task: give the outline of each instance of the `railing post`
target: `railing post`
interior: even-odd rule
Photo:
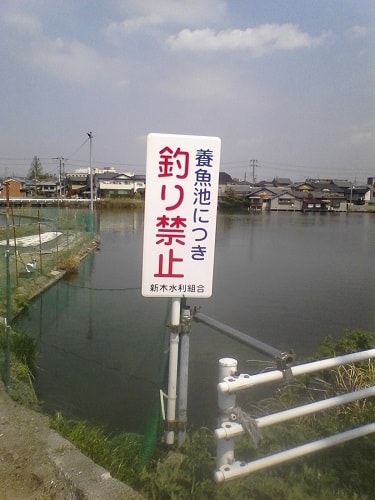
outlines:
[[[223,439],[217,441],[217,450],[216,465],[217,469],[224,465],[230,464],[234,462],[234,439]],[[229,422],[229,418],[230,410],[236,406],[236,393],[231,394],[227,393],[218,392],[218,405],[220,413],[219,420],[219,426],[225,424],[225,422]],[[223,358],[219,360],[219,383],[226,377],[234,375],[237,371],[238,364],[236,359],[230,358]]]

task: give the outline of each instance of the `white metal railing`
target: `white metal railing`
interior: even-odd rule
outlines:
[[[224,358],[219,361],[218,401],[220,412],[219,427],[215,431],[215,436],[217,440],[217,449],[216,470],[214,476],[215,482],[221,482],[247,475],[253,472],[279,464],[375,432],[375,423],[370,424],[269,456],[258,459],[251,462],[236,461],[234,457],[234,437],[249,431],[244,422],[239,422],[234,411],[236,407],[236,392],[251,388],[255,386],[285,379],[285,370],[275,370],[254,375],[242,374],[237,374],[237,360],[230,358]],[[258,429],[314,413],[362,399],[375,396],[375,386],[297,407],[264,416],[252,420],[252,425]],[[324,370],[342,365],[375,358],[375,348],[365,351],[312,362],[288,368],[289,375],[296,376]]]

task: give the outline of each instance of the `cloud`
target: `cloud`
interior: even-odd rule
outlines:
[[[130,18],[125,20],[121,22],[111,22],[105,30],[106,34],[110,36],[122,34],[130,34],[144,28],[157,25],[162,23],[163,21],[161,17],[157,15],[150,15],[148,16],[143,16]]]
[[[177,71],[172,75],[158,84],[158,88],[167,95],[171,102],[185,103],[190,113],[194,104],[201,105],[205,108],[215,109],[220,113],[230,112],[232,120],[238,109],[242,109],[250,104],[253,115],[270,111],[270,99],[266,92],[248,77],[245,87],[242,78],[238,75],[221,67],[209,67],[199,68],[193,67],[189,68],[185,68],[184,71]]]
[[[350,28],[345,32],[346,36],[350,39],[355,39],[366,38],[368,35],[368,30],[366,27],[357,25]]]
[[[104,31],[110,37],[122,35],[127,35],[141,30],[145,31],[149,28],[169,24],[197,26],[207,25],[207,20],[213,22],[224,16],[226,9],[226,3],[222,0],[190,0],[184,3],[171,0],[133,0],[133,10],[134,14],[128,17],[121,21],[113,21],[108,24]],[[126,9],[129,10],[129,4]]]
[[[348,139],[347,143],[353,146],[362,146],[370,143],[374,144],[375,140],[373,126],[370,122],[358,125],[353,125],[350,130]]]
[[[81,43],[76,41],[66,41],[61,38],[50,40],[43,38],[33,42],[25,54],[25,58],[30,65],[54,76],[59,79],[75,83],[84,83],[95,77],[100,76],[101,71],[104,71],[104,60],[95,51]]]
[[[2,17],[2,21],[9,27],[15,30],[19,35],[28,36],[33,36],[38,35],[41,31],[41,27],[39,21],[32,16],[21,13],[12,13],[8,12],[10,13],[5,13]]]
[[[16,60],[21,61],[24,65],[51,75],[60,81],[72,83],[85,84],[89,82],[111,82],[115,85],[124,80],[124,71],[117,59],[102,56],[98,51],[79,41],[65,39],[61,37],[51,38],[44,35],[40,22],[31,16],[20,13],[13,12],[3,15],[2,20],[3,25],[6,30],[9,49],[9,54]]]
[[[225,14],[227,9],[225,0],[190,0],[182,2],[175,0],[132,0],[133,8],[141,17],[150,18],[154,16],[166,23],[177,23],[181,25],[191,25],[198,26],[203,24],[206,25],[208,21],[212,22],[217,20]],[[127,10],[130,8],[127,4]]]
[[[122,79],[120,80],[119,80],[115,83],[116,87],[120,89],[128,86],[130,82],[128,81],[130,80]]]
[[[289,24],[263,24],[255,28],[224,30],[216,33],[209,28],[198,30],[183,29],[177,36],[170,36],[166,42],[172,50],[211,51],[224,51],[249,50],[254,57],[280,50],[292,50],[300,48],[311,48],[323,44],[329,35],[323,34],[317,37],[313,37],[306,33],[301,31],[297,25]]]
[[[236,100],[237,96],[236,88],[236,83],[227,72],[216,69],[201,69],[197,72],[185,72],[181,75],[174,78],[169,78],[168,81],[161,84],[163,90],[172,95],[191,101],[203,101],[208,102]]]

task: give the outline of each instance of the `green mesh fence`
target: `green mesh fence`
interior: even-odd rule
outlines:
[[[12,296],[12,312],[15,312],[46,286],[56,276],[58,271],[69,270],[69,266],[75,266],[95,238],[94,213],[86,209],[79,209],[51,207],[40,208],[32,207],[10,207],[0,212],[0,316],[6,316],[6,300],[9,292],[6,280],[6,257],[7,251],[9,256],[9,265],[10,285]]]
[[[9,347],[8,334],[12,318],[18,311],[28,304],[31,299],[45,288],[64,271],[72,270],[89,249],[95,237],[94,212],[84,209],[76,209],[56,207],[41,208],[33,207],[14,207],[10,205],[0,213],[0,373],[2,379],[8,386],[9,378]]]
[[[161,416],[161,410],[160,393],[156,392],[154,397],[151,410],[148,424],[144,434],[139,456],[139,463],[141,467],[147,467],[149,464],[156,446],[163,431],[163,422]],[[165,325],[167,325],[170,312],[171,303],[169,302],[163,327],[160,331],[159,336],[160,341],[159,346],[159,353],[160,365],[158,377],[160,389],[165,389],[168,376],[168,356],[165,349],[166,335],[166,330]]]

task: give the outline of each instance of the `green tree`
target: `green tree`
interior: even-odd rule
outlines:
[[[32,161],[30,167],[28,174],[28,178],[33,180],[36,181],[40,180],[44,178],[44,174],[42,164],[40,160],[37,156],[34,156]]]

